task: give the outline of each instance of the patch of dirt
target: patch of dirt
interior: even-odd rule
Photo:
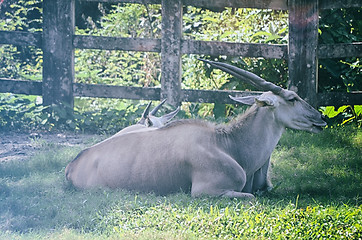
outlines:
[[[14,160],[23,160],[28,158],[34,154],[37,150],[41,149],[44,142],[49,144],[53,144],[63,146],[79,146],[84,147],[89,143],[92,138],[94,139],[94,135],[89,135],[69,133],[22,133],[4,132],[0,132],[0,162]]]

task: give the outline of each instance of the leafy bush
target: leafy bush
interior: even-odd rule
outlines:
[[[27,96],[17,97],[11,94],[0,94],[0,130],[4,131],[8,130],[21,129],[29,129],[37,127],[39,123],[43,122],[47,117],[43,111],[48,107],[44,107],[36,102],[36,97],[32,96]]]
[[[85,99],[87,98],[76,99],[77,104],[74,110],[64,104],[48,106],[44,107],[41,103],[41,98],[33,96],[20,96],[12,94],[0,94],[0,130],[4,131],[17,130],[27,131],[42,130],[46,131],[53,130],[66,130],[82,132],[97,133],[113,133],[127,126],[135,123],[137,119],[141,117],[143,110],[146,105],[137,101],[117,100],[100,101]]]
[[[32,46],[23,46],[1,45],[0,48],[0,78],[9,78],[41,81],[42,77],[42,51]],[[41,0],[28,1],[22,0],[13,2],[4,14],[0,14],[0,30],[11,31],[21,31],[36,32],[41,31],[42,24],[41,15],[42,11],[41,4]]]
[[[75,76],[76,82],[89,83],[98,84],[98,83],[128,86],[141,86],[150,87],[159,86],[160,82],[160,57],[158,53],[141,52],[107,51],[83,49],[77,49],[75,53],[76,62],[75,67],[76,74]],[[118,4],[113,7],[108,14],[101,17],[99,24],[92,22],[92,19],[87,19],[92,27],[88,29],[77,29],[75,33],[83,35],[105,36],[153,38],[160,37],[160,8],[154,5],[147,6],[136,4]]]
[[[356,123],[357,126],[361,127],[362,125],[362,105],[357,105],[353,106],[349,105],[344,105],[346,106],[342,106],[337,109],[333,106],[321,107],[321,112],[322,110],[323,115],[327,116],[327,121],[328,125],[338,125],[336,126],[344,125],[350,123]]]
[[[334,9],[321,11],[319,44],[324,44],[345,43],[358,42],[362,42],[362,20],[361,16],[362,12],[362,8],[350,8],[346,9]],[[319,90],[322,92],[339,91],[348,92],[362,90],[362,65],[359,57],[351,57],[353,58],[341,59],[321,59],[319,69]]]
[[[184,36],[186,39],[210,41],[244,42],[257,43],[276,43],[283,44],[287,43],[288,31],[288,16],[286,12],[280,11],[265,10],[239,9],[227,8],[221,12],[213,12],[208,10],[192,7],[188,7],[184,15]],[[210,69],[204,70],[204,64],[196,60],[193,55],[189,58],[185,56],[183,80],[185,87],[197,88],[218,89],[241,90],[250,89],[250,86],[245,85],[244,83],[231,77],[227,74],[217,70],[211,71]],[[240,67],[253,72],[276,84],[286,85],[286,76],[287,72],[285,60],[256,58],[231,57],[223,56],[206,56],[204,57],[218,58],[226,62],[232,63]],[[204,73],[196,75],[196,72]]]

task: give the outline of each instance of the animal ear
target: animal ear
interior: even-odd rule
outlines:
[[[256,98],[255,99],[256,103],[260,106],[262,107],[265,106],[276,106],[277,104],[277,99],[273,96],[268,96],[270,95],[264,96],[266,95],[262,95]]]
[[[175,109],[174,111],[162,116],[163,117],[160,117],[161,122],[164,124],[166,123],[176,116],[180,109],[180,107],[177,107],[176,111]]]
[[[246,105],[253,105],[255,102],[256,97],[254,96],[238,97],[234,97],[229,95],[230,98],[235,101]]]

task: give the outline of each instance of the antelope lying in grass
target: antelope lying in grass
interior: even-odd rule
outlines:
[[[315,133],[319,132],[326,124],[321,117],[320,113],[299,97],[295,92],[283,89],[253,74],[227,64],[207,61],[211,65],[219,68],[254,85],[267,92],[259,96],[239,97],[230,97],[237,102],[252,105],[243,115],[239,116],[231,123],[224,125],[216,125],[212,123],[196,120],[182,120],[174,121],[158,129],[140,132],[132,132],[111,138],[82,151],[66,168],[66,178],[75,186],[82,189],[96,187],[120,188],[146,192],[152,191],[158,194],[166,194],[182,190],[191,192],[192,196],[208,195],[213,196],[242,197],[253,197],[252,193],[265,190],[268,186],[267,174],[269,165],[269,159],[285,128],[303,130]]]

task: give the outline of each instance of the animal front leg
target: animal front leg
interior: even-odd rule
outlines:
[[[194,197],[205,195],[218,197],[223,196],[227,197],[250,198],[254,196],[251,194],[242,192],[242,190],[246,184],[247,176],[244,169],[238,164],[236,160],[226,153],[217,149],[203,149],[203,154],[198,156],[200,157],[195,160],[192,166],[192,180],[191,195]]]
[[[252,193],[253,185],[254,178],[254,174],[248,177],[247,178],[246,184],[245,185],[243,189],[242,188],[242,192],[248,193]]]
[[[257,171],[254,174],[253,182],[252,187],[252,192],[254,193],[258,191],[269,191],[272,189],[272,185],[269,178],[268,179],[268,174],[270,162],[270,156],[269,158],[263,166]]]
[[[223,186],[222,187],[223,183],[218,183],[214,181],[212,182],[208,182],[204,181],[206,182],[197,182],[192,184],[191,193],[192,197],[209,196],[219,197],[240,198],[254,198],[253,194],[230,189],[227,189],[231,187],[227,187]]]
[[[230,191],[226,191],[223,195],[220,195],[224,197],[237,198],[255,198],[255,196],[253,194],[249,193],[240,192],[229,190]]]
[[[218,197],[243,198],[254,198],[253,194],[242,192],[240,191],[244,186],[246,182],[246,175],[243,169],[239,165],[239,169],[232,169],[233,171],[226,174],[223,172],[208,172],[210,173],[201,172],[194,175],[192,181],[191,195],[194,197],[202,196],[205,195]]]

